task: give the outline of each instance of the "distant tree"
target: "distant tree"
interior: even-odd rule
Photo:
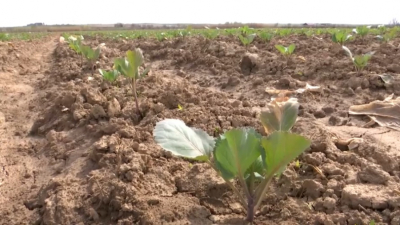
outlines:
[[[397,20],[396,18],[395,18],[391,20],[389,24],[393,26],[399,26],[400,24]]]
[[[123,27],[123,24],[121,23],[117,23],[113,26],[116,27]]]
[[[30,23],[32,24],[28,24],[27,26],[44,26],[44,23]]]

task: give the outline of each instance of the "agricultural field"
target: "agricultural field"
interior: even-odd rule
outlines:
[[[222,224],[290,225],[298,224],[345,225],[400,224],[400,28],[394,28],[360,26],[354,29],[252,29],[248,27],[233,29],[200,29],[78,32],[64,33],[0,33],[0,219],[0,224],[44,224],[48,225],[79,224],[140,224],[144,225],[175,224],[201,225]]]

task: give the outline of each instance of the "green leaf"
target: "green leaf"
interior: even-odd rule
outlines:
[[[148,75],[149,71],[150,71],[150,67],[149,67],[145,68],[145,69],[140,75],[140,77],[146,77],[144,76]]]
[[[245,173],[246,178],[248,177],[250,173],[254,173],[256,177],[263,177],[265,173],[265,166],[262,159],[262,156],[261,156],[259,157],[258,157]]]
[[[331,38],[334,43],[337,43],[338,41],[336,37],[336,33],[333,33]]]
[[[254,39],[257,35],[254,33],[252,34],[247,35],[247,38],[248,44],[252,43]]]
[[[126,57],[129,65],[129,73],[128,77],[130,77],[139,78],[140,76],[138,70],[140,66],[143,62],[143,57],[142,53],[140,49],[135,49],[134,51],[128,50],[126,54],[128,56]]]
[[[118,58],[114,60],[114,65],[115,69],[117,69],[122,75],[127,76],[128,76],[129,71],[128,68],[128,62],[123,58]]]
[[[261,122],[265,129],[267,133],[271,133],[275,131],[288,131],[292,128],[296,121],[298,113],[299,107],[299,103],[294,100],[289,100],[285,102],[278,104],[277,102],[273,102],[267,105],[268,109],[269,110],[261,112],[260,118]]]
[[[105,80],[112,82],[116,80],[119,74],[118,70],[104,71],[106,70],[99,69],[100,74],[102,75]]]
[[[261,143],[264,149],[263,157],[266,164],[267,172],[267,177],[272,176],[284,168],[289,163],[297,157],[309,147],[311,143],[309,140],[299,135],[283,131],[277,131],[266,137],[262,137]]]
[[[126,53],[126,59],[128,63],[128,71],[127,76],[130,77],[135,77],[135,75],[136,69],[135,71],[136,65],[136,61],[137,61],[136,57],[136,53],[130,50],[129,49]]]
[[[235,177],[240,176],[244,177],[245,173],[254,162],[260,156],[262,149],[260,142],[260,135],[253,129],[244,128],[242,129],[233,129],[226,132],[221,136],[216,145],[214,151],[214,158],[218,169],[221,173],[224,178],[229,180]]]
[[[165,120],[158,122],[155,127],[153,134],[154,134],[155,142],[159,145],[165,150],[170,152],[175,155],[200,161],[207,161],[210,157],[214,147],[215,143],[214,139],[205,132],[199,129],[193,128],[186,126],[184,122],[180,120],[176,119],[165,119]]]
[[[291,44],[288,48],[288,53],[289,55],[293,53],[295,49],[295,44]]]
[[[247,45],[248,43],[247,44],[247,39],[241,35],[239,35],[239,38],[243,45]]]
[[[287,50],[285,49],[287,48],[281,45],[275,45],[275,47],[281,54],[285,55]]]

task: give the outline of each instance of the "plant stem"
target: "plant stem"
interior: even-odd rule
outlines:
[[[206,162],[220,175],[228,185],[235,193],[238,197],[240,201],[240,202],[245,210],[247,211],[247,204],[245,200],[242,196],[237,188],[228,180],[223,177],[222,177],[220,173],[214,165],[209,161]]]
[[[248,207],[246,221],[252,223],[253,223],[255,212],[254,202],[254,198],[252,197],[250,198],[248,198],[248,202],[247,209]]]
[[[255,213],[254,208],[254,194],[255,194],[253,190],[254,190],[254,185],[255,177],[254,173],[250,173],[250,176],[248,182],[249,189],[253,192],[249,194],[252,195],[249,197],[247,203],[248,201],[247,208],[248,208],[247,212],[247,216],[246,221],[250,222],[251,223],[253,222]],[[254,168],[251,170],[254,171]]]
[[[137,109],[137,111],[140,117],[143,118],[143,116],[139,107],[138,99],[136,89],[136,79],[134,78],[133,77],[131,81],[132,83],[132,87],[134,95],[136,107]]]

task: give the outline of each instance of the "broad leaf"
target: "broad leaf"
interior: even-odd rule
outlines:
[[[286,53],[286,47],[285,47],[281,45],[275,45],[275,47],[281,54],[285,55]]]
[[[296,121],[299,107],[299,103],[293,99],[291,99],[285,102],[279,103],[275,101],[267,105],[268,109],[267,111],[263,111],[260,116],[261,122],[265,129],[266,133],[271,133],[275,131],[288,131],[292,128]]]
[[[263,157],[266,164],[267,172],[267,177],[272,176],[286,167],[288,163],[289,163],[297,157],[309,147],[311,143],[309,140],[300,135],[282,131],[277,131],[266,137],[262,137],[261,143],[264,149]]]
[[[289,55],[293,53],[295,49],[295,44],[291,44],[288,48],[288,53]]]
[[[99,69],[100,74],[102,75],[105,80],[112,82],[116,80],[119,74],[118,70],[114,70],[116,69],[110,71],[106,71],[106,70]]]
[[[129,50],[126,54],[127,56],[127,60],[129,63],[129,69],[131,74],[133,74],[129,77],[132,77],[139,78],[140,74],[139,76],[138,70],[140,66],[143,62],[143,57],[142,53],[140,49],[136,49],[133,51]]]
[[[129,70],[128,69],[128,62],[123,58],[118,58],[114,60],[114,65],[115,69],[116,69],[123,75],[128,77]]]
[[[254,34],[251,34],[247,35],[248,44],[251,44],[249,43],[253,42],[254,38],[257,36],[254,32]]]
[[[253,173],[257,179],[262,178],[265,174],[265,167],[262,156],[261,156],[259,157],[258,157],[245,173],[245,177],[246,179],[249,178],[250,174]]]
[[[187,127],[184,122],[180,120],[176,119],[165,119],[165,120],[158,122],[155,127],[153,134],[155,138],[155,142],[161,146],[165,150],[170,152],[174,155],[184,157],[201,161],[207,161],[212,153],[215,143],[214,139],[205,132],[199,129]]]
[[[238,176],[244,176],[246,172],[249,168],[254,162],[260,156],[262,148],[260,144],[260,135],[253,129],[244,128],[242,129],[233,129],[226,132],[221,136],[216,145],[214,151],[214,157],[217,167],[220,171],[225,179],[231,179]]]
[[[137,66],[136,65],[137,59],[136,52],[129,50],[126,53],[126,59],[128,63],[128,77],[135,77],[136,73],[136,69],[135,68],[139,67]]]

